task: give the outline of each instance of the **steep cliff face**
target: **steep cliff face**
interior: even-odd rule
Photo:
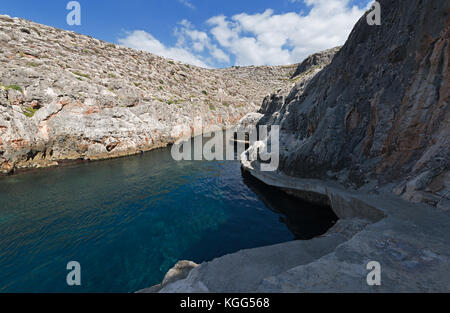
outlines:
[[[283,88],[279,89],[276,93],[266,96],[258,113],[265,114],[259,122],[260,125],[266,125],[277,124],[277,121],[280,117],[280,112],[284,103],[290,103],[294,95],[303,93],[306,87],[313,78],[323,69],[330,64],[336,54],[342,47],[336,47],[334,48],[319,52],[309,56],[302,62],[298,66],[291,80],[294,84],[294,86],[287,85]]]
[[[291,84],[286,84],[275,92],[265,97],[258,112],[252,112],[248,114],[242,119],[239,122],[236,128],[237,132],[247,132],[257,124],[262,125],[269,125],[274,123],[279,116],[280,110],[285,102],[287,96],[291,90],[295,90],[295,92],[301,93],[311,80],[332,61],[334,55],[338,52],[341,47],[335,47],[335,48],[322,51],[309,56],[301,63],[298,66],[290,79]]]
[[[298,67],[296,85],[289,91],[283,88],[263,100],[258,125],[280,125],[281,164],[278,172],[262,172],[254,148],[263,145],[260,141],[240,156],[244,171],[269,185],[279,188],[293,195],[329,205],[340,219],[326,235],[306,241],[295,241],[273,246],[240,251],[204,263],[192,269],[186,278],[143,291],[174,292],[423,292],[445,292],[449,290],[450,270],[450,237],[448,232],[450,203],[449,166],[450,156],[449,79],[449,0],[379,0],[382,8],[382,26],[368,26],[365,16],[358,22],[344,47],[333,57],[312,56]],[[380,286],[368,286],[366,265],[374,259],[382,265],[382,282]],[[333,59],[322,71],[313,67],[315,63]],[[242,126],[254,123],[255,114],[242,121]],[[392,190],[406,199],[392,195]]]
[[[409,1],[381,0],[382,26],[369,26],[365,16],[357,23],[347,42],[334,58],[331,64],[313,78],[307,86],[298,85],[285,97],[273,96],[265,100],[262,110],[265,114],[259,124],[281,124],[281,170],[289,175],[298,177],[335,179],[350,187],[372,186],[375,192],[382,185],[411,201],[440,205],[445,202],[450,190],[449,179],[450,147],[449,76],[449,34],[449,2],[445,0],[413,0]]]
[[[16,169],[42,167],[57,165],[60,160],[95,159],[109,158],[132,154],[166,145],[200,127],[200,119],[206,132],[212,126],[226,127],[234,124],[249,112],[256,111],[264,96],[291,83],[290,79],[297,65],[276,67],[246,67],[211,70],[182,64],[147,53],[110,44],[85,36],[30,22],[22,19],[0,16],[0,173],[10,173]]]

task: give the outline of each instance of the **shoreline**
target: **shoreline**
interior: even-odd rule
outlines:
[[[130,157],[139,155],[147,153],[155,150],[167,148],[167,147],[172,145],[172,143],[153,147],[150,149],[137,151],[132,153],[116,155],[114,156],[85,159],[80,158],[78,159],[64,159],[54,160],[53,162],[57,163],[57,164],[39,167],[35,167],[23,168],[16,169],[11,173],[0,173],[0,178],[5,177],[11,177],[24,174],[48,170],[56,168],[60,168],[70,166],[81,164],[86,164],[105,161]]]
[[[264,293],[305,292],[381,292],[450,292],[450,247],[446,244],[450,239],[446,226],[450,221],[450,214],[443,210],[425,204],[411,203],[391,193],[382,191],[378,194],[370,194],[364,191],[348,190],[334,182],[290,177],[280,173],[261,173],[244,162],[242,165],[243,171],[268,185],[276,187],[295,195],[295,191],[301,192],[296,196],[306,193],[322,195],[328,197],[333,210],[340,219],[326,234],[310,240],[288,242],[277,245],[239,251],[190,268],[176,279],[170,278],[157,287],[142,290],[137,292],[186,293],[260,292]],[[369,286],[366,281],[366,265],[371,261],[380,262],[382,269],[382,286]],[[287,264],[278,265],[279,259],[274,257],[282,253]]]
[[[144,154],[155,150],[167,148],[172,146],[179,139],[171,141],[165,142],[154,145],[148,149],[134,150],[126,151],[119,153],[115,155],[107,155],[109,156],[100,155],[84,159],[85,158],[69,159],[64,159],[52,160],[43,166],[22,168],[15,168],[12,172],[8,173],[0,172],[0,178],[4,177],[8,177],[40,171],[68,166],[98,162],[117,159],[125,158],[138,155]],[[204,136],[212,133],[214,131],[211,129],[206,129],[201,135],[195,136],[191,136],[190,139],[191,140],[199,136]],[[230,129],[236,128],[238,124],[235,124],[222,127],[222,132]]]

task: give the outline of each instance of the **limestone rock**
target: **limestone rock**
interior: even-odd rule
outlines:
[[[340,220],[326,235],[307,241],[295,241],[274,246],[240,251],[202,264],[190,272],[186,278],[165,286],[161,292],[449,292],[450,270],[449,196],[450,128],[448,86],[449,41],[448,0],[414,1],[379,0],[383,9],[382,26],[368,26],[365,16],[358,22],[345,45],[326,68],[295,85],[289,94],[281,89],[264,100],[260,113],[264,115],[258,124],[281,125],[281,166],[278,172],[259,172],[255,150],[261,141],[249,148],[241,159],[243,170],[265,183],[302,197],[309,196],[310,200],[323,201],[330,205]],[[376,260],[382,267],[382,282],[380,286],[369,286],[367,264]]]
[[[410,1],[380,0],[383,11],[383,21],[381,26],[369,26],[364,15],[357,23],[348,40],[327,67],[302,86],[297,84],[287,96],[277,94],[265,99],[260,112],[265,114],[259,124],[281,125],[280,152],[280,170],[292,176],[307,178],[329,178],[330,174],[348,187],[360,188],[371,183],[377,186],[392,185],[390,189],[410,201],[428,203],[436,206],[442,197],[448,199],[449,187],[442,183],[450,166],[450,116],[449,93],[450,27],[448,23],[448,0],[427,1],[414,0]],[[315,63],[313,59],[298,67],[303,69]]]
[[[149,288],[138,291],[137,293],[156,293],[162,289],[166,286],[181,280],[185,279],[192,270],[199,266],[197,264],[190,261],[179,261],[174,267],[167,272],[164,278],[162,283]]]
[[[309,71],[312,71],[317,68],[322,68],[330,63],[333,59],[335,55],[342,47],[337,47],[320,52],[314,54],[310,56],[301,63],[293,75],[293,78],[303,75]]]
[[[249,67],[239,67],[211,70],[171,61],[148,53],[110,44],[90,37],[2,15],[0,19],[0,122],[0,173],[10,173],[14,170],[50,166],[62,160],[94,160],[131,155],[171,144],[198,126],[198,119],[202,120],[202,131],[207,132],[213,127],[231,127],[249,112],[255,112],[265,95],[291,84],[290,78],[298,65]]]

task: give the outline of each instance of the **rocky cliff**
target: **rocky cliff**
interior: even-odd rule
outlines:
[[[178,278],[144,291],[153,292],[431,292],[450,292],[449,197],[450,128],[449,105],[449,0],[379,0],[382,8],[382,26],[368,26],[365,16],[357,23],[348,40],[326,68],[310,77],[307,70],[314,67],[314,57],[299,65],[298,77],[307,74],[308,78],[300,81],[289,91],[281,90],[264,99],[258,122],[251,119],[245,121],[268,125],[280,125],[281,166],[278,172],[260,172],[260,161],[250,158],[260,141],[241,156],[244,173],[296,196],[329,205],[340,219],[324,236],[305,241],[294,241],[273,246],[240,251],[200,264]],[[369,263],[376,261],[381,267],[380,285],[368,285]]]
[[[330,65],[313,78],[309,84],[297,84],[286,96],[274,95],[265,99],[261,111],[264,115],[259,124],[281,125],[281,171],[291,176],[305,178],[333,179],[350,188],[357,188],[370,185],[373,192],[385,187],[408,200],[416,202],[425,202],[435,206],[447,204],[450,191],[449,176],[450,152],[449,67],[449,34],[449,2],[445,0],[424,1],[420,0],[407,1],[381,0],[382,26],[369,26],[365,16],[358,22],[342,49],[338,52]],[[304,70],[310,63],[298,67]]]
[[[297,65],[276,67],[237,67],[213,70],[182,64],[147,53],[126,48],[74,33],[7,16],[0,16],[0,173],[10,173],[17,169],[53,166],[64,160],[92,160],[115,157],[138,153],[169,144],[199,127],[201,119],[204,131],[213,126],[227,127],[234,124],[246,114],[257,110],[264,96],[288,85],[292,85],[291,78]]]

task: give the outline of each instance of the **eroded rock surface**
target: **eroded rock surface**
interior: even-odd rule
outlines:
[[[379,0],[383,9],[382,26],[368,26],[365,16],[358,22],[345,45],[336,55],[330,65],[306,82],[300,82],[288,93],[282,90],[266,98],[259,112],[264,115],[258,123],[265,125],[281,125],[281,164],[279,172],[261,172],[258,159],[250,157],[252,148],[242,155],[243,170],[267,184],[308,199],[329,204],[340,220],[327,234],[311,241],[300,241],[242,251],[206,262],[192,270],[187,277],[166,286],[159,292],[450,292],[449,197],[450,128],[449,107],[449,9],[447,0],[426,1],[420,0],[403,1]],[[374,260],[381,265],[381,286],[369,286],[367,265]]]
[[[243,250],[203,263],[192,269],[185,278],[173,281],[160,289],[148,289],[149,292],[171,293],[246,292],[278,293],[319,292],[450,292],[450,235],[447,230],[450,223],[450,216],[447,212],[425,204],[412,203],[391,194],[372,194],[362,191],[347,190],[335,182],[316,179],[306,179],[296,178],[273,172],[261,172],[246,168],[252,176],[272,186],[284,189],[308,191],[328,198],[331,206],[340,219],[324,236],[304,241],[293,241],[272,246]],[[368,270],[367,265],[374,261],[381,265],[381,285],[370,286],[367,282]]]
[[[139,291],[138,293],[154,293],[158,292],[166,286],[171,284],[175,282],[186,278],[193,268],[194,270],[199,265],[191,261],[185,261],[180,261],[172,268],[167,272],[161,284],[156,285],[150,288],[144,289]]]
[[[287,96],[275,94],[265,99],[260,112],[265,114],[259,124],[281,125],[281,147],[280,170],[292,176],[306,178],[334,179],[349,187],[358,188],[364,185],[373,184],[374,189],[391,184],[390,190],[410,201],[427,203],[436,206],[448,205],[450,156],[449,63],[450,55],[449,38],[450,34],[448,0],[427,1],[415,0],[406,2],[390,0],[382,0],[383,16],[382,26],[369,26],[365,16],[358,22],[345,45],[336,55],[331,64],[313,78],[309,83],[296,85]]]
[[[10,173],[17,169],[52,166],[63,160],[94,160],[129,155],[167,145],[201,127],[206,131],[212,126],[227,127],[235,124],[247,113],[256,111],[265,95],[292,84],[291,77],[298,65],[274,67],[237,67],[213,70],[182,64],[147,53],[126,48],[74,33],[3,15],[0,19],[0,173]]]

